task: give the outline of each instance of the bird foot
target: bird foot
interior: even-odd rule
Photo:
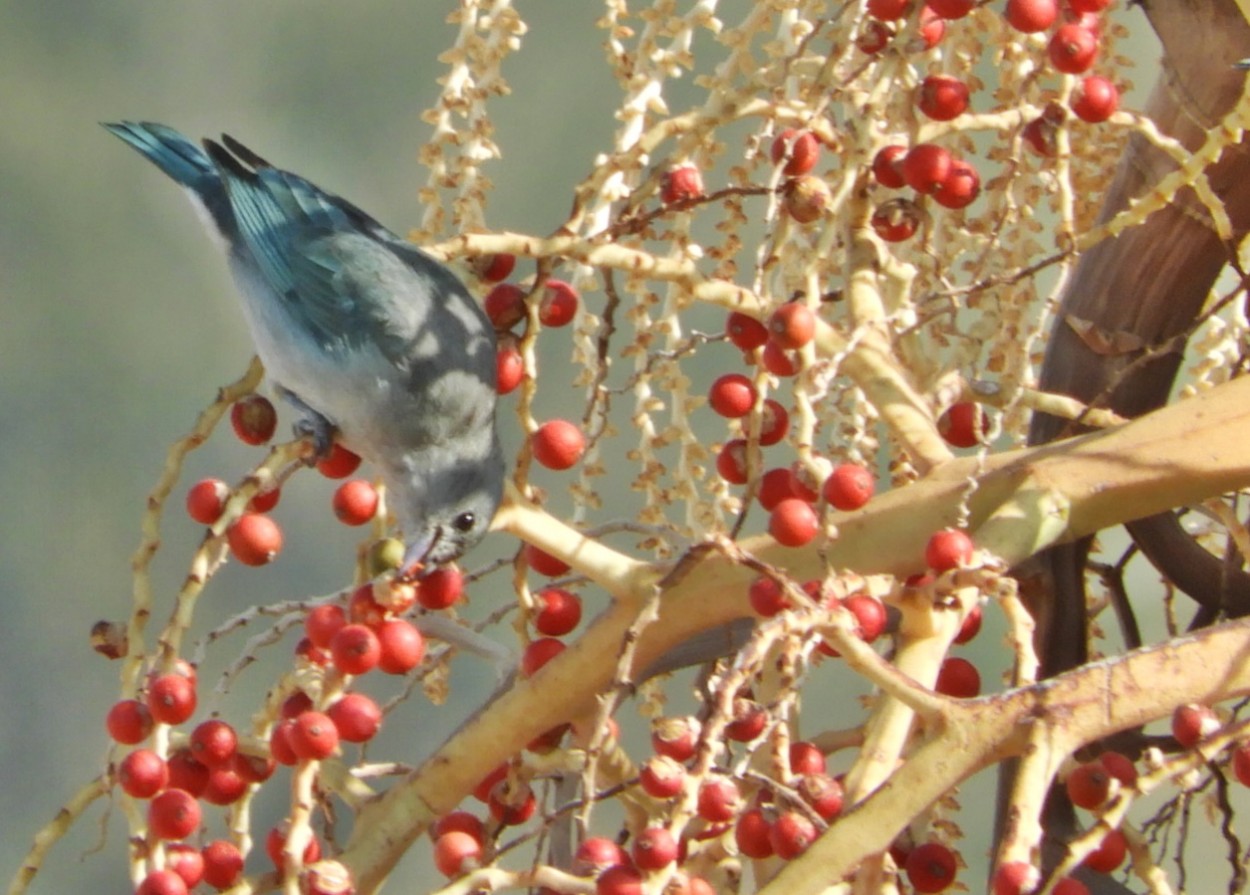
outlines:
[[[310,439],[314,446],[314,455],[309,459],[310,464],[328,457],[331,453],[337,428],[331,421],[309,406],[293,392],[278,385],[277,391],[280,396],[298,410],[302,416],[293,424],[293,431],[296,437]]]

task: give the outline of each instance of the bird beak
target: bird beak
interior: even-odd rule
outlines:
[[[417,539],[408,543],[400,570],[401,578],[405,580],[414,580],[424,576],[428,571],[424,562],[426,557],[432,549],[438,538],[438,529],[432,529],[421,533]]]

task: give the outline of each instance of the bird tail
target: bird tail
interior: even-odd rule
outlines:
[[[234,222],[226,190],[218,170],[202,148],[173,129],[157,123],[145,122],[102,123],[105,128],[142,154],[173,180],[190,191],[199,204],[205,208],[219,231],[225,235],[234,231]]]

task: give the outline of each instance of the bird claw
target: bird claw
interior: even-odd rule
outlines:
[[[277,390],[280,396],[298,410],[303,415],[292,426],[296,438],[309,438],[314,446],[314,455],[309,459],[310,464],[328,457],[332,450],[337,428],[332,422],[308,405],[294,393],[278,385]]]

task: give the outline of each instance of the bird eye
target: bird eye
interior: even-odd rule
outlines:
[[[476,519],[474,512],[465,512],[460,514],[453,520],[453,524],[456,529],[463,533],[470,531],[474,526]]]

